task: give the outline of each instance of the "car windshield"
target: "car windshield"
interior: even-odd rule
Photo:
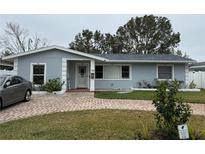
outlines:
[[[3,84],[6,78],[7,77],[0,77],[0,86]]]

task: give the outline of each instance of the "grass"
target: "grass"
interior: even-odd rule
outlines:
[[[95,110],[91,111],[78,111],[58,113],[51,114],[39,116],[8,122],[0,125],[0,139],[125,139],[123,140],[132,139],[160,139],[152,133],[155,129],[155,122],[153,112],[139,111],[117,110]],[[205,128],[205,116],[192,116],[189,123],[189,127],[196,131],[194,132],[199,132]]]
[[[130,93],[119,93],[111,91],[108,91],[104,92],[96,92],[95,95],[96,98],[111,99],[124,99],[141,100],[152,100],[155,92],[153,91],[134,91]],[[179,94],[178,95],[183,98],[186,102],[191,103],[205,103],[205,90],[201,90],[200,92],[179,92]]]

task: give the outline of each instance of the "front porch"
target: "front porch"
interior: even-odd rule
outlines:
[[[94,60],[86,59],[87,60],[83,59],[71,59],[63,58],[62,63],[62,80],[64,83],[64,85],[62,87],[62,91],[84,91],[95,91],[95,78],[94,80],[95,72],[95,62]]]

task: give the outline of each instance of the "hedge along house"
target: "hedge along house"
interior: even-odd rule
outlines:
[[[12,61],[14,62],[14,70],[17,75],[21,76],[37,85],[45,84],[49,79],[60,78],[63,83],[62,91],[64,92],[70,89],[74,89],[83,88],[87,89],[91,91],[100,90],[127,89],[140,87],[140,81],[149,81],[150,83],[154,80],[171,80],[176,79],[183,82],[184,86],[188,84],[188,64],[195,62],[191,59],[185,58],[179,56],[173,55],[148,55],[126,54],[90,54],[81,52],[58,46],[51,46],[36,50],[9,56],[3,58],[3,60]]]

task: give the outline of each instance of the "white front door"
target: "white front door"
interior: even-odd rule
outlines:
[[[88,88],[88,79],[89,81],[88,74],[89,74],[88,69],[88,64],[77,64],[77,68],[76,72],[77,70],[76,76],[77,74],[77,84],[76,82],[77,88]]]

